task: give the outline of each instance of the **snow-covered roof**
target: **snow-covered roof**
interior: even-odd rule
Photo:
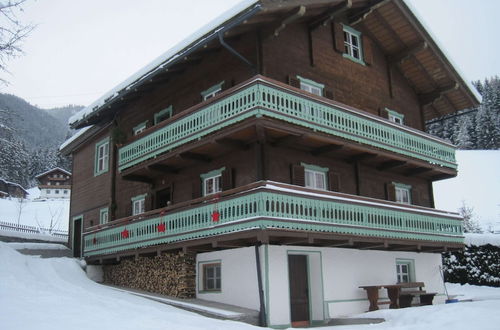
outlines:
[[[242,0],[241,2],[220,15],[164,53],[121,83],[106,93],[97,100],[74,115],[69,120],[69,125],[74,125],[92,113],[98,111],[103,105],[148,77],[152,74],[159,70],[165,69],[172,61],[182,56],[181,52],[199,45],[203,43],[206,37],[223,29],[226,22],[258,2],[258,0]]]
[[[0,181],[2,181],[6,184],[12,186],[16,186],[21,189],[25,192],[27,193],[25,194],[29,194],[30,193],[19,184],[5,180],[5,179],[0,178]]]
[[[59,167],[56,167],[49,170],[35,176],[35,178],[39,179],[38,178],[55,171],[60,171],[68,175],[72,175],[70,174],[72,173]]]

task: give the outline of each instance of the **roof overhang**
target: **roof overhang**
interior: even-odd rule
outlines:
[[[220,32],[227,36],[233,36],[264,26],[281,24],[295,9],[306,6],[306,11],[293,23],[317,24],[318,20],[324,23],[340,18],[332,14],[340,8],[342,12],[342,19],[368,35],[386,55],[393,69],[397,70],[405,77],[418,96],[424,112],[424,119],[428,120],[478,105],[481,97],[475,90],[461,75],[407,3],[403,0],[244,0],[175,46],[86,108],[70,118],[70,127],[77,128],[109,122],[121,105],[139,97],[142,92],[170,79],[171,75],[182,71],[182,67],[190,65],[206,53],[219,45],[217,40]],[[62,151],[71,152],[74,139],[70,143],[66,142],[61,147]]]

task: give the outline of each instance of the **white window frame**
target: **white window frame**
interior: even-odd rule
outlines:
[[[141,214],[145,212],[145,201],[147,193],[142,195],[139,195],[132,198],[131,197],[132,207],[132,214],[133,216]]]
[[[319,96],[323,96],[324,89],[324,85],[316,82],[312,80],[304,78],[300,76],[297,76],[298,81],[299,79],[300,85],[300,89],[315,95]]]
[[[207,173],[203,174],[200,175],[202,182],[202,188],[203,196],[207,196],[210,195],[215,194],[222,191],[222,173],[225,169],[225,167],[219,169],[211,171]]]
[[[109,210],[107,207],[105,208],[100,209],[99,218],[99,223],[101,224],[105,224],[109,222]]]
[[[386,108],[385,110],[388,112],[388,116],[387,117],[389,121],[399,124],[403,125],[404,123],[404,115],[395,111],[391,110]]]
[[[221,292],[222,288],[222,264],[220,260],[216,260],[212,261],[202,262],[200,265],[201,281],[199,283],[200,287],[199,288],[199,292],[206,293]],[[213,275],[209,276],[208,272],[209,268],[213,270]]]
[[[344,48],[344,52],[343,56],[352,60],[355,62],[365,65],[363,58],[362,37],[360,32],[346,25],[343,25]]]
[[[148,121],[145,121],[141,123],[133,128],[133,132],[134,136],[139,134],[146,130]]]
[[[203,101],[205,101],[209,99],[214,97],[222,91],[222,86],[224,83],[224,81],[222,81],[212,86],[206,90],[200,93],[203,99]]]
[[[95,167],[94,174],[95,176],[99,175],[108,171],[109,165],[109,138],[105,138],[96,144],[95,151]]]
[[[415,264],[413,259],[396,259],[396,277],[397,283],[404,283],[415,282]]]
[[[406,204],[410,205],[412,203],[411,198],[411,191],[412,187],[410,185],[406,185],[399,183],[393,183],[395,187],[395,200],[397,203]]]
[[[319,167],[319,166],[302,163],[301,164],[304,168],[304,181],[305,187],[313,189],[326,191],[328,186],[327,177],[328,168]]]

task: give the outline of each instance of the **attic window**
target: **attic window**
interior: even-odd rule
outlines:
[[[300,89],[315,95],[322,96],[323,96],[323,93],[324,85],[308,79],[298,76],[297,77],[300,82]]]
[[[170,106],[154,114],[154,123],[155,125],[171,117],[172,115],[172,105],[170,105]]]
[[[356,62],[364,65],[362,48],[361,41],[361,33],[358,31],[348,26],[344,25],[343,24],[344,46],[344,52],[343,56],[352,60]]]

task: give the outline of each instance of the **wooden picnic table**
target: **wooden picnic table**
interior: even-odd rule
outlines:
[[[420,297],[420,305],[431,305],[434,297],[437,293],[428,293],[422,288],[425,286],[423,282],[410,282],[406,283],[402,283],[385,285],[359,286],[359,288],[365,289],[370,304],[369,311],[374,311],[379,309],[378,304],[379,295],[378,292],[381,288],[386,288],[390,304],[389,308],[394,309],[405,307],[410,307],[413,299],[416,295]],[[418,290],[410,291],[402,291],[402,289],[407,289],[410,288],[418,288]]]

